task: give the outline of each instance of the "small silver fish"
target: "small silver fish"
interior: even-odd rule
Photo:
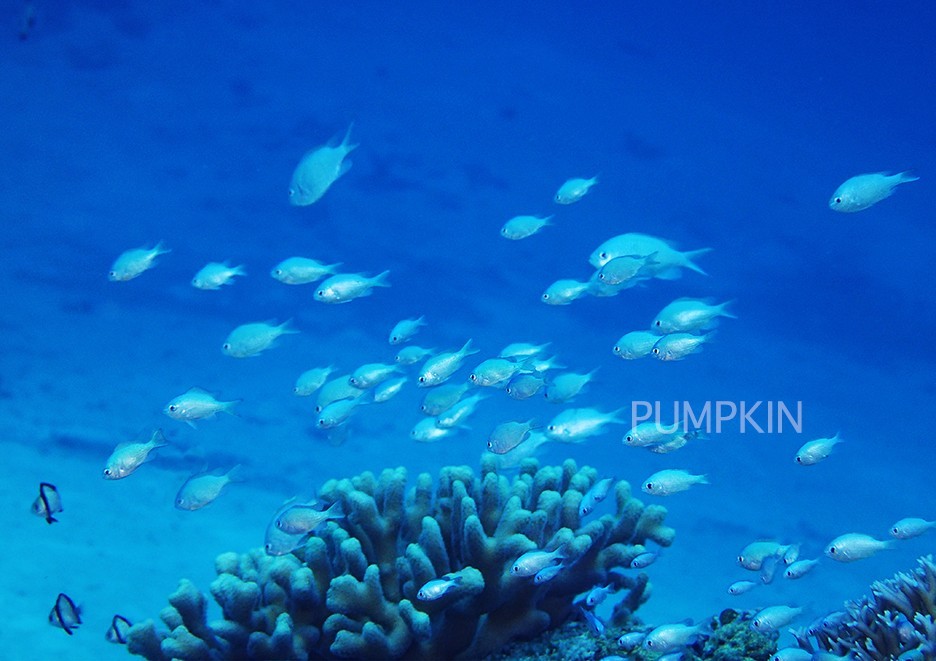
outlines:
[[[587,294],[590,287],[590,282],[582,282],[572,279],[560,279],[550,285],[541,296],[541,301],[549,305],[557,306],[570,304],[573,301]]]
[[[313,505],[295,504],[290,507],[280,514],[275,520],[276,527],[290,535],[302,535],[313,532],[320,526],[330,520],[344,519],[345,515],[340,502],[335,500],[327,509],[322,510]]]
[[[448,410],[458,402],[471,386],[467,383],[458,383],[456,384],[445,384],[434,388],[425,395],[421,404],[420,409],[423,414],[430,416],[437,416]]]
[[[453,434],[454,430],[450,428],[444,428],[437,425],[437,421],[433,418],[425,418],[419,422],[410,430],[410,437],[419,442],[433,442]]]
[[[609,477],[598,481],[587,491],[580,502],[579,511],[580,518],[586,516],[592,512],[597,504],[603,501],[609,493],[615,482],[615,478]]]
[[[335,402],[346,399],[357,399],[365,395],[367,391],[355,387],[349,382],[351,374],[336,377],[328,381],[317,392],[315,412],[320,413],[329,405]]]
[[[706,475],[694,475],[680,469],[666,469],[653,474],[643,483],[642,490],[648,494],[658,496],[666,496],[685,491],[697,484],[709,484]]]
[[[391,286],[387,279],[390,271],[386,270],[371,278],[362,273],[344,274],[337,274],[330,277],[323,282],[315,292],[314,297],[317,301],[330,304],[343,304],[362,297],[370,296],[374,287],[382,287],[386,288]]]
[[[579,373],[564,373],[557,376],[548,384],[544,393],[547,400],[554,403],[564,403],[572,399],[579,394],[594,377],[599,368],[595,369],[585,374]]]
[[[760,571],[766,558],[776,556],[783,553],[787,546],[785,546],[773,541],[757,541],[749,544],[742,550],[737,559],[740,566],[751,571]]]
[[[300,257],[290,257],[274,266],[270,273],[273,278],[285,284],[294,285],[299,285],[313,283],[327,276],[334,275],[343,263],[326,264],[316,259]]]
[[[551,343],[535,344],[527,342],[517,342],[506,345],[499,353],[498,357],[502,358],[523,359],[538,356],[544,353]]]
[[[63,629],[67,635],[73,635],[73,630],[79,627],[82,622],[80,615],[81,608],[75,605],[74,601],[70,597],[64,593],[59,593],[55,603],[47,619],[51,625]]]
[[[655,552],[644,552],[634,557],[631,561],[630,568],[635,569],[643,569],[654,563],[659,558],[659,554]]]
[[[890,175],[886,172],[879,172],[854,176],[847,180],[836,189],[829,201],[829,206],[832,210],[849,213],[864,210],[892,195],[894,190],[899,185],[920,179],[906,172]]]
[[[336,145],[337,136],[328,143],[307,152],[302,158],[293,173],[289,189],[289,200],[293,206],[308,206],[318,201],[333,184],[351,168],[352,162],[346,157],[359,146],[350,142],[352,123],[340,143]]]
[[[604,622],[596,615],[592,612],[580,606],[579,608],[588,627],[592,634],[599,637],[603,636],[606,628]]]
[[[623,359],[628,360],[635,360],[646,356],[650,354],[653,348],[660,339],[659,335],[650,331],[633,331],[622,336],[614,346],[612,350],[614,354]]]
[[[286,501],[276,512],[266,528],[265,535],[264,549],[267,555],[274,556],[282,556],[290,553],[301,545],[307,534],[289,534],[282,531],[276,526],[276,522],[283,513],[293,506],[297,504],[297,499],[293,498]],[[305,504],[312,505],[316,503],[313,501]]]
[[[435,353],[435,349],[430,349],[412,345],[414,346],[408,346],[400,350],[395,357],[395,362],[401,365],[412,365]]]
[[[454,575],[448,574],[438,579],[430,580],[421,587],[417,593],[417,598],[422,601],[433,601],[438,599],[463,582],[463,575]]]
[[[244,358],[256,356],[272,346],[281,335],[296,334],[301,332],[290,327],[292,321],[288,320],[278,325],[273,321],[251,323],[240,325],[231,332],[222,346],[222,353],[235,358]]]
[[[746,593],[758,585],[756,582],[747,580],[741,580],[733,583],[728,587],[727,591],[729,594],[737,596]]]
[[[626,653],[632,652],[641,646],[647,634],[646,632],[633,631],[624,634],[618,638],[617,643],[624,651]]]
[[[533,580],[535,584],[539,585],[550,581],[557,577],[566,567],[563,563],[557,564],[545,567],[535,574]]]
[[[759,611],[754,617],[751,622],[751,628],[759,632],[775,631],[786,626],[802,613],[802,608],[796,607],[796,608],[783,605],[778,605],[765,608]]]
[[[691,644],[696,641],[708,635],[708,626],[703,623],[696,625],[685,623],[662,624],[649,632],[643,642],[643,648],[660,653],[668,653]]]
[[[233,408],[241,400],[225,401],[220,401],[208,392],[197,387],[193,387],[183,394],[171,400],[166,406],[163,411],[168,417],[185,423],[194,428],[196,420],[213,418],[220,411],[234,416]]]
[[[893,548],[894,544],[893,540],[882,541],[861,533],[848,533],[840,536],[833,540],[825,549],[825,554],[832,559],[841,562],[851,562],[870,557],[879,551]]]
[[[464,359],[480,351],[471,347],[472,340],[470,338],[459,351],[440,354],[428,359],[424,364],[420,372],[417,385],[422,388],[441,384],[452,376],[461,366]]]
[[[546,383],[545,379],[534,374],[522,373],[513,376],[508,382],[505,388],[505,392],[513,399],[522,400],[531,398],[544,387]]]
[[[546,434],[552,439],[570,442],[577,442],[586,438],[601,434],[607,424],[624,424],[624,421],[617,416],[623,412],[623,408],[607,413],[591,408],[573,408],[564,410],[552,419],[546,430]]]
[[[399,373],[399,368],[396,364],[368,363],[357,368],[349,378],[350,385],[360,389],[369,389],[374,387],[385,381],[395,374]]]
[[[530,237],[549,225],[553,215],[543,218],[527,215],[514,217],[507,221],[501,229],[501,235],[506,238],[512,240],[519,240]]]
[[[169,253],[169,249],[164,248],[163,243],[159,242],[152,248],[142,247],[125,251],[115,260],[108,274],[108,280],[115,282],[125,282],[137,277],[154,266],[156,258],[161,255]]]
[[[704,335],[697,335],[686,333],[675,333],[664,336],[657,341],[651,352],[653,356],[665,362],[678,361],[692,354],[701,352],[704,344],[713,337],[714,331]]]
[[[488,450],[496,454],[505,454],[515,448],[528,438],[533,427],[533,419],[523,422],[509,422],[498,424],[490,434],[487,445]]]
[[[378,403],[385,402],[397,395],[408,380],[408,377],[399,377],[384,382],[375,387],[373,393],[373,402]]]
[[[597,176],[588,179],[580,178],[572,178],[563,183],[557,192],[554,199],[557,204],[568,205],[577,202],[589,192],[590,188],[598,182]]]
[[[436,421],[437,426],[444,428],[451,428],[462,425],[465,420],[474,412],[478,404],[486,398],[486,395],[477,394],[458,401],[449,408],[438,414]]]
[[[592,608],[604,602],[608,595],[614,593],[613,584],[610,583],[604,586],[595,586],[588,592],[585,598],[585,602],[588,607]]]
[[[658,332],[666,334],[679,333],[691,333],[711,328],[719,317],[736,319],[735,315],[728,313],[726,307],[733,302],[729,301],[717,305],[713,305],[703,300],[687,298],[680,298],[670,303],[659,312],[652,322],[651,327]]]
[[[523,364],[511,358],[504,358],[498,357],[485,360],[476,367],[470,374],[468,378],[473,384],[483,387],[498,387],[504,385],[517,373],[523,368]]]
[[[541,570],[546,567],[562,561],[564,557],[561,549],[556,549],[550,552],[538,550],[530,551],[520,556],[510,569],[510,573],[515,576],[533,576]]]
[[[413,319],[405,319],[397,323],[390,332],[388,339],[389,344],[396,345],[409,341],[418,331],[422,327],[427,325],[424,316]]]
[[[103,471],[103,479],[115,480],[127,477],[143,464],[151,460],[150,453],[155,449],[169,445],[161,429],[156,429],[152,433],[149,441],[145,443],[135,442],[119,443],[106,462]]]
[[[832,452],[835,446],[844,441],[840,437],[840,433],[836,433],[836,435],[830,438],[820,438],[806,443],[799,449],[794,458],[795,462],[800,465],[807,466],[814,465],[827,458]]]
[[[33,503],[31,507],[32,513],[45,519],[48,525],[59,521],[53,515],[63,511],[61,499],[57,489],[52,483],[42,482],[39,485],[39,495]]]
[[[890,528],[890,532],[893,537],[904,540],[913,538],[921,535],[932,529],[936,529],[936,521],[930,521],[920,518],[904,518],[897,522]]]
[[[627,284],[634,280],[642,280],[653,276],[652,267],[657,264],[652,255],[644,256],[624,255],[612,259],[602,266],[597,275],[598,280],[604,284],[614,286]],[[649,272],[649,276],[644,274]]]
[[[796,560],[789,565],[784,573],[785,578],[790,579],[798,579],[804,576],[808,573],[818,564],[818,560],[812,559]]]
[[[196,288],[203,290],[218,290],[221,286],[233,284],[233,279],[237,276],[245,276],[247,275],[244,265],[232,266],[226,262],[210,262],[197,272],[192,281],[192,285]]]
[[[330,403],[322,409],[317,420],[317,425],[319,429],[330,429],[338,426],[347,421],[354,410],[361,402],[361,398],[356,399],[343,399],[336,401]]]
[[[175,500],[176,508],[189,511],[198,510],[210,504],[219,497],[223,489],[230,483],[239,479],[236,475],[241,465],[236,465],[225,473],[219,474],[206,472],[193,475],[186,480],[180,489]]]
[[[318,367],[307,370],[298,377],[294,386],[293,391],[297,396],[308,396],[314,393],[318,390],[325,384],[329,377],[335,370],[334,366]]]

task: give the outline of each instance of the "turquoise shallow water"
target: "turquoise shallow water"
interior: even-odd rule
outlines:
[[[334,364],[346,371],[394,356],[385,336],[399,319],[425,314],[428,324],[416,338],[424,346],[453,350],[470,337],[481,351],[456,378],[512,341],[546,342],[570,370],[599,372],[574,405],[629,409],[632,401],[802,401],[803,434],[741,434],[735,425],[668,456],[623,447],[620,428],[579,445],[546,445],[539,456],[544,464],[573,458],[638,485],[655,470],[674,466],[709,475],[710,485],[664,500],[678,540],[649,571],[655,594],[639,613],[650,623],[704,617],[726,606],[803,605],[812,616],[835,608],[934,548],[926,535],[859,564],[823,563],[803,582],[779,582],[734,601],[724,589],[745,574],[733,560],[744,543],[766,537],[801,542],[813,557],[834,537],[850,530],[881,535],[902,516],[933,517],[931,424],[936,313],[927,284],[934,278],[929,167],[936,140],[931,96],[933,8],[926,3],[890,8],[837,3],[753,9],[737,2],[704,12],[678,7],[541,5],[538,11],[495,5],[309,4],[38,2],[27,39],[17,39],[18,6],[3,10],[0,193],[6,218],[0,272],[4,350],[0,355],[4,543],[0,643],[6,658],[122,656],[101,637],[114,611],[136,620],[156,615],[181,576],[207,587],[217,553],[258,546],[269,516],[286,497],[311,492],[327,479],[403,464],[414,474],[450,464],[476,465],[491,427],[509,418],[548,420],[562,408],[543,401],[516,402],[495,391],[462,433],[430,445],[410,441],[422,393],[410,384],[395,399],[355,414],[340,445],[317,434],[310,402],[290,393],[295,377],[308,366]],[[543,306],[538,296],[556,278],[588,278],[587,256],[603,240],[626,231],[659,235],[686,249],[713,248],[698,261],[706,271],[560,307]],[[736,300],[706,351],[681,362],[621,361],[610,350],[622,333],[645,327],[663,305],[680,296]],[[345,306],[318,304],[307,287],[286,287],[266,275],[274,263],[298,253],[374,274],[389,268],[391,287]],[[286,196],[291,173],[304,152],[344,132],[353,121],[354,165],[313,207],[291,207]],[[858,173],[909,169],[921,178],[865,212],[837,215],[826,204],[836,186]],[[159,425],[173,445],[126,481],[105,482],[99,473],[114,444]],[[245,478],[204,511],[182,513],[171,506],[178,487],[195,470],[243,463]],[[221,355],[220,344],[238,323],[291,318],[300,332],[259,357],[240,361]],[[166,402],[194,385],[242,401],[238,415],[188,427],[161,415]],[[153,270],[128,283],[107,282],[107,269],[121,251],[162,240],[171,250]],[[248,276],[216,292],[197,291],[188,282],[206,261],[245,263]],[[64,590],[85,606],[86,624],[71,638],[45,622],[56,595]],[[66,504],[58,525],[48,526],[27,512],[40,480],[57,484]],[[802,442],[839,431],[847,441],[824,463],[806,470],[791,461]],[[508,217],[555,213],[554,225],[521,242],[506,241],[498,232]],[[597,175],[600,181],[580,203],[558,207],[551,199],[566,178]]]

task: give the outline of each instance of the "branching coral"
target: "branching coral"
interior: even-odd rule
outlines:
[[[918,568],[908,573],[899,573],[893,579],[875,582],[871,587],[871,595],[847,604],[845,612],[833,614],[804,631],[798,632],[796,636],[802,648],[812,652],[811,637],[820,649],[842,655],[851,654],[853,658],[868,661],[887,658],[910,658],[929,659],[936,658],[936,566],[931,555],[918,559]]]
[[[135,626],[129,634],[129,650],[151,659],[231,658],[276,659],[337,658],[479,658],[512,640],[528,639],[565,622],[573,615],[572,598],[595,585],[610,583],[626,594],[618,611],[633,612],[649,596],[646,576],[609,571],[628,565],[650,539],[663,547],[671,544],[674,532],[663,524],[665,508],[636,501],[624,480],[615,485],[616,512],[583,523],[578,514],[581,499],[598,478],[596,470],[567,461],[560,467],[541,467],[529,459],[512,481],[497,473],[493,457],[486,457],[479,478],[467,467],[443,467],[434,492],[431,476],[422,473],[408,494],[403,468],[327,482],[320,491],[321,500],[340,503],[348,517],[328,524],[292,554],[271,558],[258,549],[244,555],[229,553],[218,557],[211,592],[223,610],[224,620],[208,625],[205,618],[205,597],[185,580],[160,616],[171,631],[162,634],[151,620]],[[520,555],[533,549],[560,550],[564,567],[553,580],[541,583],[508,571]],[[428,581],[446,576],[453,584],[438,600],[420,601],[416,593]]]

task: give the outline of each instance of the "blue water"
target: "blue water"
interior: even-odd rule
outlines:
[[[501,3],[211,3],[35,0],[36,21],[25,40],[17,39],[18,2],[0,12],[0,191],[5,216],[0,273],[4,349],[0,356],[3,523],[12,541],[4,543],[0,643],[6,658],[121,656],[101,638],[112,613],[154,618],[182,576],[208,588],[215,554],[259,546],[269,515],[290,495],[310,494],[327,479],[404,464],[412,475],[451,464],[476,465],[492,425],[512,418],[548,420],[562,409],[542,401],[516,402],[494,391],[464,432],[431,445],[410,440],[422,393],[409,384],[397,398],[353,415],[344,444],[331,444],[316,431],[312,403],[291,394],[293,380],[309,366],[335,364],[345,371],[395,355],[386,334],[402,317],[427,316],[416,343],[451,351],[470,337],[481,351],[456,378],[512,341],[548,342],[565,366],[598,376],[573,405],[629,409],[633,400],[803,402],[803,434],[742,434],[735,425],[668,456],[623,447],[620,427],[580,445],[545,445],[542,464],[573,458],[638,485],[652,472],[669,466],[708,474],[711,484],[665,500],[678,540],[649,571],[655,592],[639,615],[651,623],[706,617],[722,608],[791,603],[819,616],[933,549],[932,534],[851,566],[824,560],[814,574],[796,583],[782,580],[737,600],[724,593],[729,582],[750,577],[734,563],[740,548],[757,538],[799,541],[810,558],[841,532],[883,535],[899,517],[936,517],[932,488],[936,310],[930,289],[936,275],[930,165],[935,148],[933,3],[722,3],[702,10],[685,3],[539,3],[536,8]],[[589,277],[588,255],[603,240],[626,231],[658,235],[685,249],[712,248],[699,262],[706,271],[556,308],[538,298],[554,279]],[[705,351],[682,362],[620,361],[610,349],[623,332],[644,328],[665,303],[682,296],[732,299],[737,320],[725,321]],[[340,307],[316,303],[310,287],[286,287],[266,275],[275,263],[295,254],[344,263],[347,271],[390,272],[392,287]],[[304,152],[342,134],[353,121],[353,166],[315,206],[290,207],[286,187]],[[858,214],[834,214],[826,204],[837,185],[857,173],[910,170],[921,178]],[[245,479],[202,512],[177,512],[171,500],[186,476],[202,468],[243,464]],[[105,483],[99,472],[113,445],[159,425],[173,444],[126,481]],[[239,416],[207,421],[194,430],[161,415],[166,401],[195,385],[241,402]],[[219,351],[228,332],[241,323],[290,318],[300,331],[257,358],[235,361]],[[171,250],[154,269],[127,283],[107,282],[107,269],[120,252],[162,240]],[[249,276],[213,293],[188,284],[201,265],[226,259],[246,265]],[[70,638],[45,619],[60,590],[84,604],[87,624]],[[27,513],[38,481],[56,482],[67,507],[51,527]],[[806,470],[791,461],[803,441],[840,432],[846,441],[826,462]],[[554,225],[521,242],[503,240],[498,229],[514,214],[554,214]],[[551,199],[563,180],[597,174],[600,182],[577,204],[559,207]]]

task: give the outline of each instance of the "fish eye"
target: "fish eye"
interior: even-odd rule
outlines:
[[[598,278],[601,280],[605,280],[606,278],[605,274],[603,273],[599,273]]]
[[[621,348],[618,346],[614,346],[613,349],[613,353],[619,353],[621,352]]]
[[[320,289],[315,293],[319,296],[323,296],[325,295],[325,291],[324,289]]]
[[[487,446],[490,450],[491,449],[493,448],[493,443],[492,441],[488,441]]]
[[[178,500],[177,498],[176,504],[180,506],[184,505],[184,500],[183,498],[179,498]]]
[[[476,374],[472,373],[473,374],[470,374],[469,378],[472,382],[476,382],[478,378]]]
[[[424,376],[420,376],[418,380],[421,383],[425,383],[426,379],[426,377]],[[425,405],[424,407],[423,405],[422,410],[425,411],[426,409]]]
[[[654,347],[652,351],[655,355],[659,355],[660,351],[659,348]]]
[[[542,295],[542,299],[545,300],[549,300],[550,296],[547,292]]]
[[[599,252],[599,257],[604,260],[605,258],[606,260],[608,256],[607,252],[601,252],[600,254]]]
[[[633,441],[633,437],[630,435],[629,435],[625,437],[625,441],[629,443]]]
[[[654,487],[652,483],[647,483],[646,486],[647,490],[652,490]]]
[[[115,271],[110,271],[109,274],[110,277],[115,277],[117,276],[117,272]]]
[[[326,423],[326,422],[324,418],[320,418],[317,423],[320,427],[324,427]]]
[[[762,626],[761,623],[760,619],[754,619],[752,623],[752,624],[754,628],[758,629]]]
[[[271,542],[270,544],[269,542],[265,544],[265,549],[268,553],[271,552],[272,552],[273,547]]]
[[[106,476],[110,476],[112,473],[111,469],[107,468],[106,467],[103,471],[103,474]]]
[[[834,199],[836,204],[841,204],[842,200],[842,198],[841,197],[838,197]]]
[[[274,272],[277,275],[283,275],[283,270],[281,269],[275,269]]]
[[[896,527],[895,527],[891,529],[892,534],[896,535],[899,533],[899,529]]]
[[[554,431],[556,430],[556,426],[554,425],[549,425],[548,428],[550,431]]]
[[[661,321],[659,320],[658,319],[655,323],[656,326],[661,326]]]
[[[802,464],[802,457],[798,456],[796,456],[795,459],[796,463],[798,463]]]
[[[836,547],[832,546],[829,549],[829,553],[833,555],[836,554]]]
[[[174,412],[177,410],[177,406],[175,405],[171,405],[168,407],[169,411]]]
[[[645,641],[646,646],[650,649],[652,649],[654,645],[653,641],[648,639],[648,640]]]
[[[230,350],[231,346],[230,343],[224,343],[222,347],[225,350]]]

